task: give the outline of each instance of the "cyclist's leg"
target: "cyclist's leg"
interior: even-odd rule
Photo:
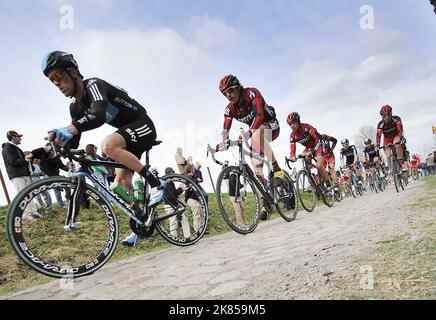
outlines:
[[[403,146],[400,144],[396,145],[395,144],[396,153],[397,157],[400,162],[403,160],[404,160],[405,155],[404,153]],[[401,141],[401,137],[397,136],[396,136],[393,141],[394,145],[395,143],[399,143]]]
[[[151,174],[148,170],[140,161],[141,156],[151,145],[156,139],[156,131],[153,122],[145,115],[141,120],[122,127],[114,133],[107,137],[105,139],[102,143],[101,150],[112,159],[119,162],[144,177],[151,187],[156,187],[161,184],[159,180]]]
[[[330,160],[329,164],[330,172],[334,185],[337,186],[338,184],[338,179],[335,168],[335,161],[334,156],[330,156]]]
[[[326,170],[323,165],[324,163],[324,157],[322,153],[323,152],[317,152],[320,150],[316,150],[315,156],[316,162],[316,167],[320,175],[325,183],[329,186],[329,179],[328,174]]]
[[[251,141],[251,146],[253,150],[259,153],[264,154],[271,163],[273,167],[273,171],[276,172],[281,171],[281,169],[277,162],[276,158],[270,144],[273,141],[279,136],[280,130],[277,120],[271,120],[273,121],[262,124],[253,134]]]

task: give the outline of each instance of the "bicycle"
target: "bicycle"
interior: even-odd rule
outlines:
[[[196,196],[201,209],[194,213],[185,202],[176,198],[165,189],[162,201],[151,207],[147,207],[151,197],[151,188],[146,182],[144,186],[144,203],[132,206],[109,188],[92,173],[90,166],[103,166],[117,168],[127,168],[118,162],[92,160],[86,159],[84,150],[71,150],[63,147],[56,155],[82,164],[80,170],[69,177],[54,177],[40,180],[23,189],[15,198],[8,209],[6,221],[7,235],[13,250],[24,263],[38,272],[50,277],[58,278],[69,277],[74,278],[89,275],[101,268],[112,256],[118,243],[119,235],[119,227],[117,215],[110,204],[114,204],[130,217],[130,228],[141,238],[151,236],[156,228],[165,240],[175,245],[182,246],[192,245],[201,239],[206,230],[208,218],[208,208],[202,192],[192,180],[185,176],[177,174],[167,175],[161,178],[167,186],[171,183],[185,191],[185,198],[188,192]],[[42,219],[31,221],[23,220],[23,213],[29,203],[41,193],[57,188],[66,188],[71,190],[71,199],[66,209],[60,208],[44,215]],[[178,217],[182,217],[185,222],[184,234],[178,229]],[[146,152],[146,165],[149,169],[149,152],[153,146],[159,145],[162,141],[157,141]],[[83,197],[89,201],[88,209],[80,208]]]
[[[285,170],[285,175],[280,184],[276,184],[273,174],[269,174],[269,189],[256,176],[250,167],[245,161],[245,155],[264,161],[262,157],[247,151],[243,148],[242,141],[228,141],[227,143],[227,147],[238,147],[239,154],[238,165],[225,167],[219,174],[216,184],[216,197],[220,212],[226,222],[231,229],[240,234],[247,234],[253,232],[256,228],[259,222],[259,216],[262,205],[267,210],[268,216],[272,213],[274,206],[282,218],[286,221],[290,222],[296,219],[298,202],[297,202],[295,186],[289,174]],[[222,166],[224,165],[214,157],[217,150],[208,145],[208,155],[210,154],[214,162]],[[271,167],[268,161],[268,166],[271,172]]]
[[[391,153],[391,169],[392,167],[391,173],[393,178],[396,191],[399,193],[401,188],[403,191],[406,183],[405,179],[408,179],[404,175],[401,165],[397,157],[395,145],[403,144],[400,142],[396,142],[398,143],[389,144],[386,146],[380,147],[380,149],[389,149]]]
[[[307,160],[306,156],[300,155],[297,158],[302,160],[302,165],[303,169],[300,170],[297,175],[297,182],[296,186],[298,197],[304,209],[308,212],[313,212],[314,208],[315,208],[317,199],[321,199],[325,205],[329,207],[333,206],[335,200],[334,189],[330,188],[323,192],[321,188],[320,184],[311,171],[315,166],[312,162]],[[292,168],[290,166],[291,159],[285,158],[288,168]],[[331,186],[331,180],[330,183]]]
[[[367,173],[368,171],[367,177],[367,181],[371,190],[376,192],[377,194],[379,191],[383,191],[381,188],[380,181],[379,183],[378,171],[375,166],[377,165],[374,163],[370,163],[367,167]]]
[[[354,186],[354,190],[352,187],[353,197],[356,197],[355,194],[362,196],[363,196],[364,193],[363,184],[359,179],[356,174],[354,170],[355,164],[350,164],[352,165],[348,165],[340,169],[349,169],[350,175],[350,181],[353,188]]]

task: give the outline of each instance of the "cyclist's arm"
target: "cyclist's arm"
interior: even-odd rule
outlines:
[[[222,139],[223,142],[229,139],[229,132],[232,125],[233,117],[231,116],[230,107],[228,107],[230,106],[226,107],[224,117],[224,122],[223,126]]]
[[[340,159],[341,167],[345,167],[344,161],[344,157],[341,151],[340,153]]]
[[[290,158],[293,159],[295,158],[296,154],[296,143],[292,135],[292,134],[291,132],[290,139]]]
[[[354,146],[353,150],[354,156],[354,160],[353,164],[357,164],[358,160],[359,162],[358,152],[357,154],[357,150]]]
[[[403,137],[404,132],[403,131],[403,127],[402,123],[401,118],[398,117],[399,121],[396,123],[396,127],[398,134],[396,135],[400,138]]]
[[[106,85],[98,80],[91,83],[90,86],[88,83],[87,90],[89,90],[90,102],[90,107],[89,111],[80,113],[81,110],[80,101],[72,104],[70,108],[70,112],[73,118],[72,125],[77,129],[77,133],[81,133],[87,131],[97,128],[103,125],[106,121],[106,112],[108,101]]]
[[[337,144],[337,139],[333,137],[330,137],[329,141],[333,142],[332,143],[332,145],[331,148],[333,154],[333,151],[335,148]]]
[[[376,144],[379,148],[380,147],[380,143],[382,134],[383,133],[381,128],[377,128],[376,140]]]
[[[262,96],[258,90],[254,88],[250,90],[250,97],[253,108],[255,119],[251,126],[249,131],[251,135],[252,136],[255,130],[259,128],[265,121],[264,107],[265,105],[264,101],[262,97]]]

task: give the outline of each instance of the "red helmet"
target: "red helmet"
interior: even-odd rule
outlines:
[[[296,112],[292,112],[292,113],[288,115],[287,120],[288,125],[292,125],[290,124],[297,121],[300,122],[300,115]]]
[[[383,116],[390,114],[392,114],[392,107],[388,105],[384,105],[381,109],[380,111],[380,115]]]
[[[231,75],[226,75],[225,77],[221,79],[219,86],[220,91],[224,94],[224,92],[231,88],[241,86],[241,85],[237,77],[233,75],[229,74]]]

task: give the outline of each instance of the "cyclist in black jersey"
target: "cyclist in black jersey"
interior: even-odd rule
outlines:
[[[382,164],[383,166],[383,161],[379,153],[379,151],[374,144],[373,144],[371,139],[367,139],[365,142],[365,147],[363,151],[365,158],[365,162],[367,169],[368,169],[371,163],[375,164],[378,171],[385,175],[385,173]]]
[[[355,173],[359,180],[359,183],[362,184],[362,180],[361,173],[357,165],[358,161],[359,161],[358,154],[356,147],[353,145],[350,146],[349,141],[348,139],[342,139],[341,143],[343,147],[340,151],[340,159],[341,165],[342,167],[354,165],[354,169]],[[350,178],[348,169],[345,170],[345,175]],[[344,161],[344,157],[345,159],[345,164]]]
[[[70,106],[71,124],[65,127],[49,131],[47,139],[54,142],[61,147],[71,141],[71,148],[77,148],[79,144],[81,133],[95,129],[106,123],[118,129],[118,130],[104,139],[101,146],[101,150],[112,159],[121,163],[131,170],[123,169],[116,169],[116,181],[127,190],[133,191],[132,179],[133,175],[132,170],[144,177],[151,187],[157,187],[159,191],[150,201],[149,206],[152,206],[160,202],[163,196],[164,182],[152,175],[149,171],[140,161],[141,155],[152,146],[156,139],[156,132],[154,124],[147,114],[146,110],[136,101],[130,97],[126,91],[98,78],[84,79],[72,54],[59,51],[55,51],[47,54],[43,59],[41,67],[44,74],[66,96],[73,100]]]

